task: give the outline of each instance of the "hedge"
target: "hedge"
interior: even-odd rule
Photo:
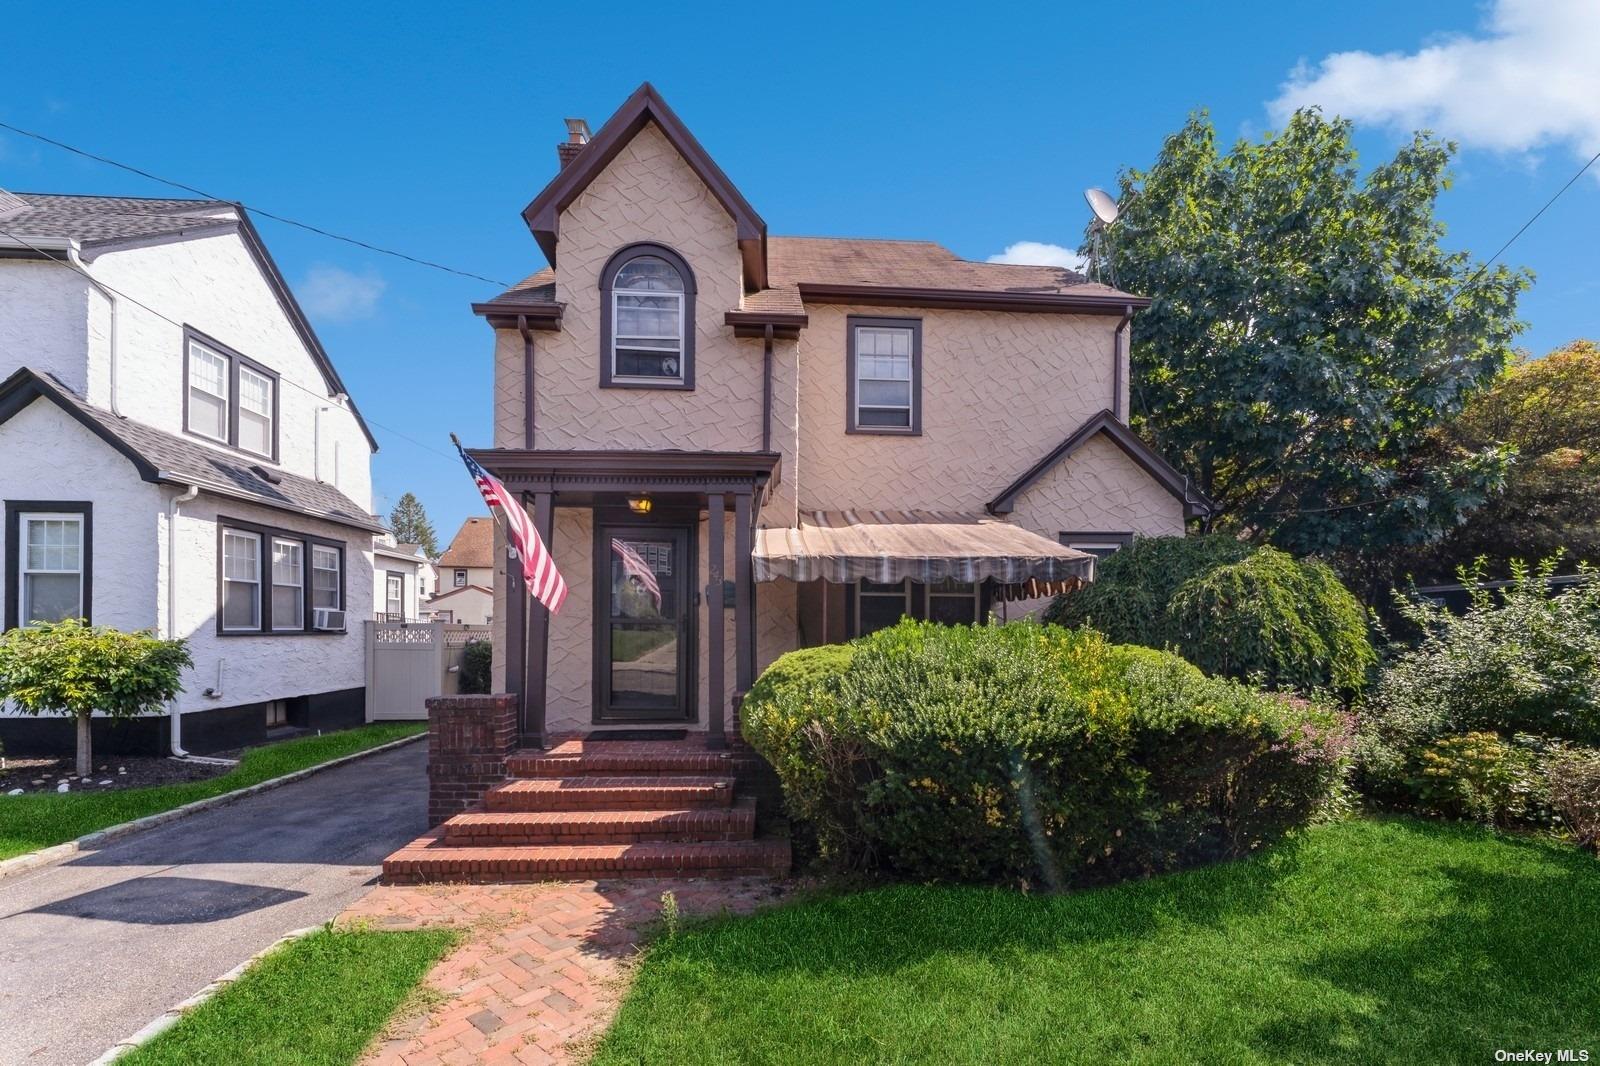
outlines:
[[[1270,547],[1255,547],[1227,536],[1141,538],[1101,562],[1095,582],[1056,600],[1048,612],[1048,620],[1072,627],[1090,625],[1113,641],[1175,651],[1209,674],[1259,682],[1276,689],[1306,692],[1327,687],[1348,695],[1361,691],[1376,660],[1363,607],[1327,565],[1313,560],[1299,560]]]
[[[791,815],[814,835],[825,864],[917,880],[995,881],[1060,887],[1105,882],[1247,854],[1311,819],[1336,794],[1346,733],[1341,715],[1207,676],[1172,654],[1111,644],[1095,632],[1026,623],[961,628],[906,621],[848,645],[808,649],[784,655],[762,676],[744,701],[744,736],[777,769]]]

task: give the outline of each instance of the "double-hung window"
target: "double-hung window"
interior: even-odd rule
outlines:
[[[390,621],[405,621],[404,588],[404,576],[399,573],[386,573],[385,600],[385,609],[386,619]]]
[[[262,542],[259,533],[225,528],[222,539],[223,553],[222,628],[224,632],[259,631],[262,626],[261,564]]]
[[[695,284],[687,263],[672,250],[659,245],[641,244],[622,249],[609,260],[601,272],[602,308],[601,386],[608,387],[691,389],[693,385],[694,314]]]
[[[896,624],[901,618],[912,614],[911,582],[907,580],[889,583],[883,583],[861,580],[856,589],[855,635],[864,635]]]
[[[185,365],[184,426],[189,433],[275,461],[278,441],[278,378],[273,372],[214,340],[186,327],[185,334]]]
[[[272,627],[274,631],[297,630],[305,628],[304,607],[304,560],[305,546],[303,542],[274,536],[272,543],[273,558],[272,571]]]
[[[921,324],[919,320],[850,316],[847,367],[847,432],[916,435],[921,433]]]
[[[344,608],[343,546],[301,533],[224,519],[220,523],[220,565],[218,631],[224,635],[261,634],[297,634],[323,631],[326,626],[318,622],[318,607],[338,611]]]
[[[7,571],[6,626],[15,626],[89,617],[90,557],[90,503],[7,503],[6,554]]]
[[[950,625],[969,625],[983,623],[985,602],[980,583],[948,579],[933,583],[914,582],[908,579],[899,582],[883,583],[860,579],[853,588],[853,614],[847,621],[853,627],[850,636],[862,636],[897,623],[904,617]]]
[[[979,586],[973,582],[961,582],[947,579],[927,586],[927,621],[952,625],[970,625],[979,622]]]

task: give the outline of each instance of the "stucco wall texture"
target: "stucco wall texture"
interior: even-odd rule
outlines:
[[[799,510],[859,508],[983,511],[985,504],[1092,415],[1113,406],[1117,317],[813,305],[800,339],[774,345],[772,443],[781,454],[781,477],[759,519],[763,526],[792,525]],[[761,443],[762,342],[735,338],[722,313],[741,304],[741,270],[732,220],[655,126],[648,124],[561,216],[556,298],[567,305],[560,332],[536,334],[536,448],[755,451]],[[612,253],[643,240],[669,245],[689,262],[697,283],[695,390],[600,389],[600,272]],[[1112,444],[1098,436],[1020,496],[1011,520],[1053,539],[1059,531],[1099,530],[1152,535],[1183,532],[1182,505]],[[922,435],[913,437],[845,433],[848,319],[852,315],[916,318],[922,322]],[[557,731],[593,729],[593,514],[557,504],[551,548],[569,584],[570,596],[549,629],[547,725]],[[506,448],[524,447],[523,343],[516,331],[496,331],[493,443]],[[756,600],[758,669],[798,644],[797,587],[785,581],[758,585]],[[697,613],[699,654],[696,729],[706,724],[706,606]],[[504,648],[504,541],[497,534],[495,640]],[[726,611],[727,688],[733,694],[732,609]],[[705,583],[705,518],[698,526],[699,586]],[[494,686],[505,686],[503,657],[496,656]],[[733,575],[729,526],[727,575]]]

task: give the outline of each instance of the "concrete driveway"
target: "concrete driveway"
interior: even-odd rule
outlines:
[[[386,855],[426,830],[426,740],[311,776],[302,781],[129,837],[61,864],[0,881],[0,1064],[7,1066],[81,1066],[291,930],[328,921],[370,888]]]

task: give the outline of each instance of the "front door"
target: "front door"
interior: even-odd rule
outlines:
[[[692,540],[689,528],[627,525],[600,525],[596,542],[597,664],[595,722],[648,721],[693,721],[694,715],[692,676],[693,653]]]

